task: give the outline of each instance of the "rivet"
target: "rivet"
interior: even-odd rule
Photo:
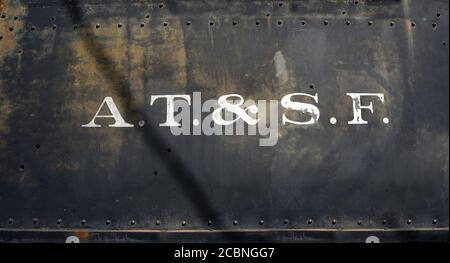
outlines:
[[[233,222],[233,225],[237,225],[238,223],[237,219],[236,221],[235,219]]]
[[[160,220],[156,220],[155,224],[158,225],[162,224],[161,223]]]
[[[312,224],[313,222],[313,220],[312,219],[308,219],[307,222],[308,224]]]
[[[209,220],[208,223],[209,227],[210,226],[213,224],[212,220]]]
[[[106,226],[107,225],[110,225],[111,223],[111,221],[109,219],[105,221]]]
[[[289,220],[288,219],[284,219],[284,224],[288,224],[289,222]]]
[[[412,219],[408,219],[407,222],[407,224],[411,224],[412,223]]]
[[[58,225],[62,224],[62,219],[57,219],[57,223]]]
[[[265,224],[264,223],[264,220],[260,220],[259,223],[261,225]]]
[[[130,220],[129,224],[132,226],[134,226],[136,223],[136,221],[134,220]]]
[[[186,225],[186,221],[182,221],[181,225],[182,223],[182,226],[184,226]]]
[[[86,225],[87,222],[84,218],[82,221],[81,219],[81,224],[84,225]]]

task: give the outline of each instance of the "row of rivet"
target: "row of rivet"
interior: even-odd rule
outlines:
[[[415,22],[411,22],[410,24],[411,28],[416,28],[417,24]],[[369,27],[373,27],[374,23],[373,21],[368,21],[367,23]],[[395,26],[395,22],[390,20],[389,24],[390,28]],[[435,21],[430,25],[435,29],[436,29],[438,25]],[[302,26],[306,26],[306,22],[307,21],[303,20],[299,22]],[[351,25],[351,21],[346,19],[345,24],[345,25],[349,26]],[[38,27],[34,26],[31,26],[30,29],[32,31],[36,31]],[[283,20],[278,20],[277,23],[281,27],[283,23]],[[327,26],[331,23],[327,20],[324,20],[324,25]],[[117,27],[122,29],[123,25],[123,24],[118,22]],[[97,30],[100,29],[101,25],[96,23],[95,27]],[[233,26],[237,26],[238,22],[233,20],[232,24]],[[209,21],[209,26],[214,26],[214,21]],[[192,25],[192,21],[187,21],[186,24],[188,26]],[[168,22],[163,22],[163,26],[166,27],[169,25]],[[74,24],[73,29],[75,30],[79,28],[79,26]],[[256,25],[259,26],[261,22],[258,20],[255,21]],[[53,25],[51,29],[56,30],[57,29],[57,25]],[[14,27],[10,27],[8,31],[14,31]],[[446,46],[446,42],[442,40],[442,45]],[[140,27],[144,27],[145,25],[146,24],[142,23],[141,22]],[[0,36],[0,41],[4,38],[1,34]],[[17,53],[21,53],[24,51],[20,49]]]
[[[136,221],[133,219],[129,221],[129,225],[132,226],[136,225]],[[109,226],[113,223],[109,219],[105,221],[105,225]],[[312,220],[314,219],[309,219],[306,221],[308,225],[312,225],[314,221]],[[62,219],[57,219],[56,223],[57,225],[61,225],[63,221]],[[82,226],[87,225],[87,221],[84,219],[80,222]],[[8,224],[11,225],[14,223],[14,219],[10,218],[8,221]],[[33,224],[37,224],[39,220],[38,218],[34,218],[32,221]],[[406,222],[409,225],[413,223],[413,219],[407,219]],[[182,226],[186,226],[188,222],[184,220],[180,222]],[[331,222],[334,226],[335,225],[337,224],[337,220],[332,218]],[[238,220],[234,220],[233,219],[232,224],[236,226],[239,223]],[[289,220],[284,218],[283,222],[285,225],[289,224]],[[432,223],[433,225],[437,224],[438,220],[433,218]],[[161,221],[156,219],[155,224],[156,225],[161,225]],[[214,225],[213,224],[213,221],[210,220],[206,223],[210,226]],[[361,220],[357,220],[357,225],[362,225],[363,222]],[[264,220],[260,220],[258,225],[264,225]],[[381,224],[386,225],[387,224],[387,220],[383,220]]]
[[[344,24],[347,26],[351,26],[352,22],[351,20],[346,20]],[[281,26],[283,25],[283,21],[284,20],[281,19],[277,20],[277,25]],[[207,22],[209,26],[213,26],[215,25],[215,21],[211,20]],[[374,26],[374,21],[371,20],[366,23],[370,27]],[[162,22],[163,27],[165,27],[169,26],[169,24],[166,20]],[[261,26],[261,20],[257,19],[256,21],[255,19],[255,25],[259,26],[260,24]],[[415,28],[417,24],[413,20],[410,24],[412,28]],[[192,25],[192,21],[191,20],[187,20],[186,22],[186,26],[190,26]],[[390,27],[394,27],[395,26],[395,22],[393,21],[389,21],[389,25]],[[433,28],[437,28],[438,24],[436,22],[432,22],[431,25]],[[231,24],[235,26],[239,25],[237,20],[233,20]],[[300,23],[303,26],[307,25],[307,21],[305,20],[301,20]],[[323,23],[326,26],[330,25],[330,21],[328,20],[324,20]],[[36,31],[37,27],[33,25],[30,28],[31,31]],[[117,27],[122,29],[123,25],[123,24],[118,22]],[[55,24],[50,27],[54,30],[58,29],[56,24]],[[95,24],[95,29],[100,29],[101,25],[99,24]],[[10,26],[9,29],[10,32],[14,31],[14,27]],[[139,26],[144,28],[145,24],[146,23],[140,23]],[[73,29],[77,29],[80,27],[77,25],[73,25]]]

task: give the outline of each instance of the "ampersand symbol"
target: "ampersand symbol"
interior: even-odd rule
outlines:
[[[230,94],[219,97],[218,102],[220,108],[214,110],[212,117],[215,122],[220,125],[227,125],[232,124],[241,118],[244,121],[250,125],[254,125],[258,123],[259,119],[253,119],[247,114],[247,110],[254,114],[258,113],[258,108],[256,105],[252,105],[244,109],[240,107],[244,102],[243,97],[238,94]],[[223,109],[225,109],[236,114],[237,118],[229,121],[222,119],[221,113]],[[235,104],[229,103],[227,100],[232,97],[239,97],[239,102]]]

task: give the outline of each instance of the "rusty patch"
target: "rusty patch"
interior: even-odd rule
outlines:
[[[89,232],[85,231],[78,231],[80,232],[75,232],[75,235],[80,238],[88,238],[89,236]]]

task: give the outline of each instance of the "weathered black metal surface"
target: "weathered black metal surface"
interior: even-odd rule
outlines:
[[[0,241],[40,241],[59,240],[67,234],[92,235],[91,241],[242,240],[281,241],[364,241],[364,235],[379,235],[390,241],[430,240],[448,240],[449,214],[449,104],[448,1],[397,1],[393,0],[339,1],[100,1],[16,1],[0,0],[0,183]],[[298,92],[318,94],[319,103],[307,98],[298,99],[319,106],[321,116],[315,125],[302,126],[282,123],[282,114],[288,111],[279,105],[277,143],[272,146],[259,146],[260,135],[173,135],[168,127],[158,126],[165,120],[166,106],[161,100],[150,105],[151,95],[192,94],[201,91],[203,101],[238,92],[247,100],[281,100],[286,94]],[[101,128],[82,128],[92,119],[104,98],[112,97],[123,117],[134,128],[110,128],[106,119]],[[364,110],[365,125],[348,125],[353,116],[352,101],[346,93],[384,93],[384,102],[362,99],[365,105],[373,101],[374,112]],[[338,120],[336,124],[329,123],[332,116]]]

